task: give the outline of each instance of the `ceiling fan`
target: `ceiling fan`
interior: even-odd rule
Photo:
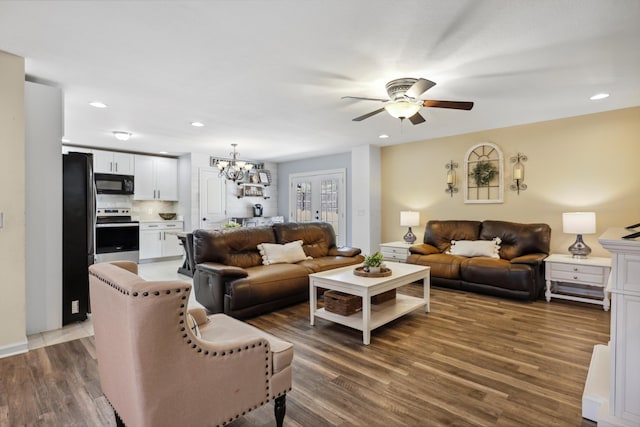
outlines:
[[[402,78],[393,80],[387,83],[386,88],[389,99],[369,98],[365,97],[345,96],[341,99],[349,99],[378,101],[386,104],[381,108],[353,119],[353,121],[361,121],[379,113],[385,110],[393,117],[403,120],[408,118],[414,126],[426,121],[419,111],[422,107],[429,107],[444,108],[464,110],[472,110],[474,102],[431,100],[423,100],[418,98],[426,91],[436,85],[436,83],[423,78]]]

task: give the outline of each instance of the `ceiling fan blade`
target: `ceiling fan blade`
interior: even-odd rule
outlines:
[[[436,85],[436,83],[426,79],[420,77],[405,93],[405,95],[412,98],[416,98],[426,91],[432,87]]]
[[[361,121],[379,113],[383,111],[385,111],[384,107],[379,109],[361,116],[352,119],[352,121]]]
[[[416,125],[422,123],[426,121],[422,115],[418,112],[417,113],[410,117],[409,119],[413,125]]]
[[[364,97],[346,96],[344,96],[340,98],[343,99],[348,99],[363,100],[378,101],[382,102],[386,102],[389,100],[387,99],[370,98]]]
[[[471,110],[475,104],[473,102],[451,101],[429,100],[423,100],[423,107],[431,107],[444,108],[466,110]]]

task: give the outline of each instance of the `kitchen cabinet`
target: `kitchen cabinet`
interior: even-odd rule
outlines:
[[[94,159],[94,173],[108,173],[124,175],[134,175],[134,154],[97,150],[92,150]]]
[[[177,237],[176,232],[183,231],[183,221],[159,221],[157,222],[144,222],[140,223],[140,241],[139,256],[140,260],[146,260],[156,258],[182,256],[183,250]]]
[[[178,163],[177,159],[164,157],[159,157],[140,155],[135,155],[134,163],[135,165],[135,181],[134,200],[153,200],[178,201]]]

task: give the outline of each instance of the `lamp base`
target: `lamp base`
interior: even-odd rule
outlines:
[[[591,248],[584,243],[581,234],[578,234],[576,240],[568,249],[571,254],[573,258],[581,259],[582,258],[587,258],[591,252]]]
[[[413,233],[411,227],[410,228],[409,226],[408,231],[403,237],[404,241],[408,243],[413,244],[417,239],[417,238]]]

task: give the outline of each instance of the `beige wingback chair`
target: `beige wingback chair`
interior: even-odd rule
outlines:
[[[130,262],[118,262],[92,265],[89,270],[92,315],[100,381],[104,394],[114,409],[117,424],[130,427],[145,426],[210,426],[224,425],[274,399],[276,422],[281,427],[285,414],[286,392],[291,390],[291,364],[293,357],[293,346],[247,324],[222,314],[207,317],[203,309],[186,311],[192,284],[179,281],[145,281],[137,275],[137,264]]]

